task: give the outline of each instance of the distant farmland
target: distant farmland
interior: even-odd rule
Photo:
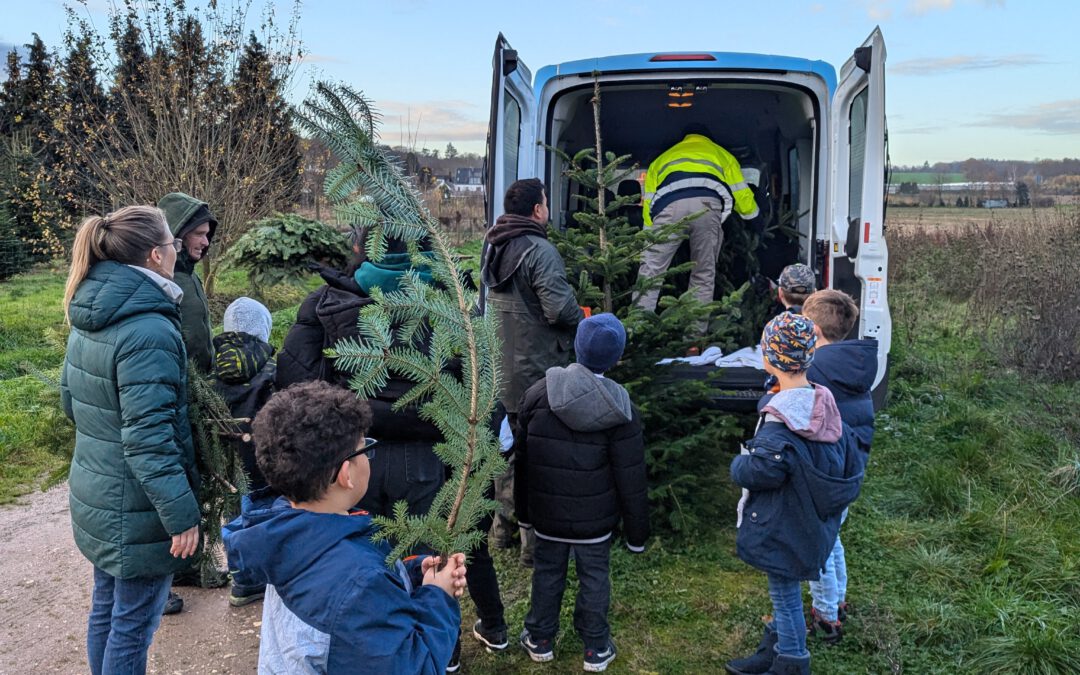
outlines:
[[[958,183],[965,182],[967,177],[962,173],[947,173],[939,174],[935,172],[924,171],[926,172],[892,172],[890,179],[890,184],[898,184],[904,182],[913,182],[917,184],[935,184],[939,176],[944,176],[944,183]]]

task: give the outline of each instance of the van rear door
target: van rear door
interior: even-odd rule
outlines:
[[[877,388],[885,376],[891,340],[891,320],[887,302],[888,254],[884,237],[884,206],[886,162],[885,75],[886,48],[880,29],[876,28],[841,69],[831,108],[831,141],[828,206],[830,271],[854,273],[860,308],[859,337],[874,338],[879,341]],[[840,287],[840,280],[832,275],[829,286]]]
[[[533,158],[536,106],[531,88],[532,74],[500,32],[496,42],[493,59],[493,76],[485,168],[485,191],[486,209],[489,225],[502,213],[502,197],[511,183],[520,178],[535,177],[530,162]]]

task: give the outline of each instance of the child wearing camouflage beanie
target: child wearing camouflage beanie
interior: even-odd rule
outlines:
[[[785,311],[767,324],[760,339],[765,370],[778,379],[780,390],[762,410],[763,419],[754,438],[746,443],[749,454],[736,456],[731,465],[732,482],[750,491],[737,536],[737,553],[746,563],[767,573],[769,592],[773,605],[773,621],[768,624],[755,654],[725,664],[729,674],[762,673],[801,675],[810,673],[800,581],[817,580],[836,540],[843,510],[857,497],[862,483],[865,453],[859,452],[853,432],[844,428],[834,398],[827,388],[809,383],[806,372],[814,358],[817,339],[812,321],[804,316]]]

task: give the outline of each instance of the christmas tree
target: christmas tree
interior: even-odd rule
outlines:
[[[662,358],[685,354],[689,348],[713,343],[728,352],[745,342],[747,330],[742,321],[749,287],[745,284],[712,303],[701,303],[690,293],[661,296],[656,312],[642,310],[633,303],[638,294],[658,286],[671,285],[674,278],[689,271],[691,263],[670,267],[664,275],[651,279],[638,278],[637,272],[642,253],[653,244],[685,233],[687,223],[699,214],[667,225],[642,228],[633,225],[625,212],[639,201],[639,194],[608,198],[607,191],[638,172],[638,166],[625,166],[629,157],[602,151],[601,100],[599,82],[594,80],[593,104],[595,144],[572,155],[550,147],[566,164],[565,176],[584,189],[575,197],[584,207],[572,215],[577,225],[562,231],[553,228],[549,235],[565,260],[570,280],[581,304],[617,314],[628,329],[626,352],[610,376],[625,386],[641,412],[646,435],[651,499],[654,515],[671,529],[684,530],[709,517],[716,507],[715,488],[720,470],[726,471],[725,448],[734,448],[743,431],[740,417],[721,413],[704,405],[712,395],[711,380],[677,380],[656,363]]]
[[[399,408],[418,403],[420,415],[439,429],[445,441],[435,446],[435,452],[453,472],[425,516],[409,516],[404,501],[395,505],[393,518],[376,517],[381,527],[378,537],[395,543],[388,562],[423,543],[444,555],[473,548],[483,536],[474,525],[497,505],[483,496],[485,486],[505,467],[490,423],[500,383],[499,362],[500,347],[495,318],[477,314],[477,296],[456,266],[451,240],[428,211],[403,169],[377,142],[378,114],[368,98],[346,86],[320,83],[297,117],[301,127],[332,150],[341,163],[326,176],[325,190],[340,219],[368,232],[365,250],[375,262],[385,255],[388,237],[406,241],[416,264],[430,267],[435,284],[424,283],[414,271],[405,275],[398,291],[386,294],[372,289],[374,303],[363,308],[358,319],[360,339],[341,341],[333,349],[337,367],[352,375],[351,386],[360,397],[371,397],[386,385],[391,371],[417,384],[394,404]],[[417,241],[430,243],[431,253],[421,257]]]

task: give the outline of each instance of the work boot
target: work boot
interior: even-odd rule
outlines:
[[[772,665],[776,654],[774,649],[778,640],[778,633],[766,624],[763,635],[755,652],[749,656],[729,661],[725,666],[726,671],[733,675],[759,675],[768,671]]]
[[[804,656],[796,656],[781,654],[777,653],[775,658],[771,667],[765,675],[810,675],[810,654],[808,653]]]

